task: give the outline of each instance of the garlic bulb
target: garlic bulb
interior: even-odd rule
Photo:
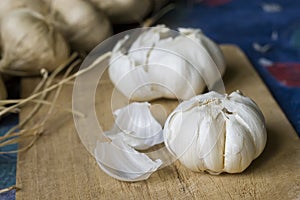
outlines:
[[[193,171],[206,171],[213,174],[218,174],[223,172],[234,173],[238,173],[243,171],[249,166],[251,162],[261,154],[266,144],[267,135],[264,118],[258,106],[249,98],[244,96],[239,92],[234,92],[229,95],[224,95],[214,92],[210,92],[205,94],[197,96],[187,101],[181,103],[169,116],[165,124],[164,131],[164,138],[165,144],[169,151],[180,160],[181,163]]]
[[[1,76],[0,77],[0,100],[6,99],[7,97],[7,93],[5,85]]]
[[[128,50],[125,48],[130,38],[127,36],[118,42],[113,49],[108,69],[110,78],[117,89],[130,99],[138,101],[148,101],[159,98],[184,99],[188,99],[202,92],[207,84],[213,85],[219,81],[225,70],[225,63],[222,53],[217,45],[208,38],[198,29],[179,29],[179,35],[174,37],[174,32],[162,25],[146,30],[134,41]]]
[[[124,181],[139,181],[148,179],[150,175],[158,169],[161,165],[162,161],[158,159],[153,161],[146,155],[144,153],[140,153],[135,150],[124,143],[124,141],[120,139],[116,139],[109,142],[97,142],[94,154],[98,164],[101,169],[107,174],[114,178]]]
[[[111,21],[116,24],[121,24],[132,23],[141,22],[146,15],[150,12],[152,7],[152,3],[151,0],[90,0],[95,6],[106,13]]]
[[[150,104],[145,102],[143,103],[132,103],[122,108],[117,110],[114,112],[115,118],[115,123],[113,128],[109,131],[104,134],[111,139],[117,139],[115,138],[121,139],[127,144],[132,147],[139,150],[143,150],[163,142],[162,126],[160,125],[152,115],[150,111]]]
[[[87,52],[91,51],[94,47],[107,38],[112,34],[112,30],[111,25],[108,19],[104,13],[95,9],[89,2],[82,0],[57,0],[53,1],[49,0],[45,0],[48,5],[54,12],[54,22],[56,26],[64,35],[68,40],[74,49]]]
[[[0,22],[2,18],[7,15],[11,12],[17,9],[26,8],[33,10],[40,13],[40,14],[44,14],[47,12],[47,8],[44,3],[40,0],[1,0],[0,3]]]
[[[44,68],[50,71],[52,71],[68,58],[70,50],[67,43],[62,35],[54,29],[52,25],[48,24],[43,16],[36,12],[26,9],[19,9],[12,12],[8,15],[4,17],[1,23],[2,54],[2,59],[0,62],[0,71],[10,73],[14,75],[35,75],[40,73],[40,69]]]

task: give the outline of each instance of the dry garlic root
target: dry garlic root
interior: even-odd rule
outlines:
[[[63,36],[50,24],[46,20],[43,16],[36,12],[28,9],[19,9],[12,12],[8,15],[4,17],[1,23],[2,54],[2,58],[0,62],[0,71],[14,75],[34,75],[39,74],[41,69],[44,68],[51,72],[63,62],[67,60],[70,52],[69,47]]]
[[[82,0],[44,0],[49,8],[50,12],[47,16],[53,17],[51,16],[54,12],[54,19],[51,19],[55,25],[57,29],[61,32],[70,43],[71,47],[76,50],[87,52],[91,51],[94,47],[107,38],[112,35],[112,30],[111,25],[106,15],[102,12],[95,9],[92,4],[86,1]]]
[[[113,50],[108,69],[110,78],[117,89],[130,99],[138,101],[148,101],[159,98],[182,99],[188,99],[202,92],[209,83],[212,85],[218,82],[225,70],[225,63],[222,52],[216,44],[208,38],[198,29],[179,29],[179,35],[174,36],[175,31],[172,31],[163,25],[161,25],[146,30],[133,42],[129,49],[127,48],[129,39],[132,39],[127,36],[116,44]]]
[[[164,127],[164,138],[165,144],[169,151],[180,160],[180,162],[188,168],[194,171],[206,171],[212,174],[219,174],[223,172],[234,173],[238,173],[243,171],[249,166],[251,162],[261,154],[266,144],[267,137],[265,123],[263,115],[257,105],[249,98],[244,96],[239,92],[234,92],[229,95],[222,95],[215,92],[210,92],[205,94],[197,96],[187,101],[182,102],[169,116]]]
[[[91,2],[98,8],[106,13],[111,21],[116,24],[126,24],[131,23],[142,22],[143,18],[151,11],[152,5],[152,1],[150,0],[88,0]]]
[[[6,99],[7,97],[7,93],[5,85],[1,76],[0,77],[0,100]]]

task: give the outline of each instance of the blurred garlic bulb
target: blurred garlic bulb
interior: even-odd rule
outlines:
[[[182,102],[169,116],[165,124],[164,131],[164,138],[165,144],[169,151],[180,160],[181,163],[193,171],[206,171],[212,174],[218,174],[223,172],[234,173],[238,173],[243,171],[249,166],[251,162],[261,154],[266,144],[267,136],[264,118],[258,106],[249,98],[244,96],[238,91],[227,95],[222,95],[218,93],[212,92],[197,96],[187,101]]]
[[[94,154],[97,162],[100,168],[107,174],[112,177],[122,181],[139,181],[148,179],[150,175],[158,169],[162,165],[162,161],[158,159],[154,161],[149,158],[146,154],[138,152],[131,147],[126,144],[123,140],[119,139],[115,139],[110,142],[97,142]]]
[[[207,84],[213,85],[219,81],[225,70],[225,63],[222,52],[216,44],[208,38],[198,29],[179,29],[179,33],[171,30],[163,25],[147,29],[136,38],[127,36],[118,42],[113,49],[109,65],[109,75],[116,88],[129,98],[133,100],[142,101],[148,101],[159,98],[184,99],[188,99],[202,92]],[[127,48],[129,40],[136,39],[129,48]]]
[[[54,10],[54,22],[56,26],[64,35],[74,49],[87,52],[91,51],[94,47],[107,38],[112,34],[112,30],[111,25],[106,15],[102,12],[95,9],[89,2],[82,0],[44,0],[50,8],[49,10]],[[51,11],[49,15],[51,16]]]
[[[40,14],[44,14],[47,12],[47,8],[45,4],[40,0],[1,0],[0,3],[0,22],[2,18],[7,15],[11,12],[17,9],[26,8],[27,8],[40,13]]]
[[[7,97],[7,93],[5,85],[1,76],[0,77],[0,100],[6,99]],[[1,102],[0,104],[1,106]]]
[[[152,7],[152,0],[90,0],[95,6],[106,13],[111,21],[115,24],[124,24],[142,22],[143,18],[151,11]]]
[[[51,24],[49,24],[43,16],[36,12],[28,9],[19,9],[12,12],[8,15],[4,17],[1,23],[2,54],[2,58],[0,62],[0,71],[12,74],[13,75],[34,75],[39,74],[41,69],[44,68],[51,72],[66,60],[67,60],[70,52],[68,45],[63,36],[58,32],[55,29]]]
[[[105,132],[105,135],[111,139],[117,139],[115,138],[121,139],[127,144],[132,147],[139,150],[143,150],[163,142],[162,126],[160,125],[152,115],[150,111],[150,104],[145,102],[143,103],[132,103],[122,108],[117,110],[114,112],[115,118],[115,123],[113,128],[109,131]]]

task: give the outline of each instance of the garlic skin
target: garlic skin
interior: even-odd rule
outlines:
[[[0,22],[2,18],[7,15],[11,12],[15,10],[23,8],[27,8],[40,13],[41,14],[45,14],[47,10],[47,8],[45,4],[40,0],[1,0],[0,3]]]
[[[7,93],[5,85],[1,76],[0,77],[0,100],[3,100],[7,98]]]
[[[85,52],[89,52],[94,48],[101,42],[107,38],[112,35],[112,28],[110,22],[105,14],[101,11],[97,11],[90,2],[83,0],[57,0],[53,1],[49,0],[44,0],[50,9],[49,10],[53,9],[54,13],[54,17],[53,22],[58,30],[62,32],[65,37],[70,43],[73,49]],[[51,12],[49,14],[51,17]]]
[[[208,82],[212,85],[218,82],[225,70],[225,63],[223,55],[218,46],[208,38],[198,29],[179,29],[179,35],[174,37],[174,32],[163,25],[159,25],[143,32],[132,44],[128,50],[125,47],[131,38],[126,36],[116,44],[113,50],[108,69],[110,78],[117,89],[130,99],[137,101],[148,101],[159,98],[182,99],[188,99],[198,94],[202,93]]]
[[[267,136],[264,117],[257,105],[249,98],[244,96],[239,92],[234,92],[229,95],[224,95],[214,92],[210,92],[205,94],[197,96],[187,101],[182,102],[169,116],[164,127],[164,141],[166,146],[173,156],[179,159],[182,164],[194,171],[206,171],[212,174],[219,174],[223,172],[232,173],[239,173],[245,170],[250,164],[255,159],[261,154],[266,144]]]
[[[129,182],[145,180],[149,178],[151,174],[157,170],[161,165],[162,161],[158,159],[153,161],[145,154],[137,151],[130,147],[121,139],[115,139],[110,142],[97,142],[94,154],[97,162],[100,168],[107,174],[112,177],[122,181],[131,181]]]
[[[143,18],[151,11],[152,5],[152,0],[88,0],[91,2],[101,11],[104,11],[108,16],[112,23],[117,24],[122,24],[137,23],[142,22]]]
[[[52,25],[48,24],[45,18],[37,12],[26,9],[18,9],[5,16],[1,22],[2,55],[2,58],[0,62],[0,71],[14,75],[38,75],[43,67],[50,72],[56,68],[61,64],[68,59],[70,51],[67,43],[64,38]]]
[[[134,148],[140,150],[144,150],[155,145],[163,142],[163,138],[162,127],[156,120],[152,115],[150,111],[150,104],[146,102],[142,103],[135,103],[137,102],[129,104],[129,105],[115,111],[114,113],[115,119],[115,123],[112,130],[105,132],[104,134],[111,139],[122,139],[125,143]]]

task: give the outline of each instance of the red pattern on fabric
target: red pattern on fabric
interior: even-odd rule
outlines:
[[[300,87],[300,63],[275,63],[272,65],[267,67],[267,69],[278,81],[287,86],[294,87]]]

